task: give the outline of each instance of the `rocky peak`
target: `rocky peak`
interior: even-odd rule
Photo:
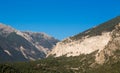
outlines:
[[[54,38],[46,34],[46,33],[43,33],[43,32],[29,32],[29,31],[28,32],[22,32],[32,36],[32,37],[38,37],[42,39],[46,39],[47,40],[47,39],[53,39]],[[32,35],[33,35],[33,36]]]
[[[11,27],[7,25],[0,23],[0,35],[5,36],[9,35],[10,33],[15,31],[16,30]]]
[[[45,48],[48,48],[49,50],[53,48],[54,45],[58,42],[60,41],[44,33],[40,33],[39,31],[39,33],[33,32],[22,32],[28,35],[33,39],[33,43],[35,43],[37,45],[41,45]]]
[[[58,41],[59,40],[52,38],[54,37],[51,37],[44,33],[40,33],[28,32],[22,32],[18,30],[16,30],[9,26],[8,25],[0,24],[0,52],[1,58],[0,56],[0,61],[21,61],[36,60],[43,58],[45,58],[47,53],[49,52],[47,51],[51,51],[50,50]]]

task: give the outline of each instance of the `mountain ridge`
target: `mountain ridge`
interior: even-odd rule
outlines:
[[[78,37],[77,40],[73,37],[74,39],[67,38],[67,41],[62,41],[57,43],[57,44],[47,56],[47,58],[35,61],[23,62],[10,63],[0,64],[0,72],[3,73],[3,71],[4,69],[4,72],[21,73],[120,73],[120,35],[120,20],[119,22],[117,18],[117,22],[112,20],[112,23],[111,21],[109,22],[108,20],[109,26],[107,27],[106,23],[104,26],[106,27],[100,27],[103,29],[96,29],[99,30],[99,33],[93,33],[96,28],[89,32],[87,33],[91,33],[91,35],[89,34],[85,36],[83,34],[82,38],[81,36],[76,36]],[[5,52],[1,55],[7,56],[11,56],[12,54],[7,50],[1,50],[2,49],[0,45],[0,52],[0,53],[4,51]],[[24,48],[27,46],[20,46],[21,49],[19,50],[24,53]],[[28,40],[26,37],[26,40],[30,41],[31,37],[30,35]],[[32,33],[27,32],[26,36],[28,37],[27,35]],[[28,57],[26,54],[22,54],[26,57]],[[2,39],[5,43],[4,39]],[[33,40],[32,43],[30,44],[33,44]],[[113,19],[116,20],[116,18]],[[86,34],[85,31],[84,34]],[[104,25],[99,25],[102,26]],[[2,44],[1,41],[0,43]],[[36,43],[39,44],[41,43]],[[29,43],[28,45],[30,46]],[[106,30],[107,28],[107,32]],[[2,37],[0,36],[2,38],[4,37]],[[38,42],[37,40],[36,42]]]
[[[102,54],[105,52],[102,52],[101,56],[98,56],[101,51],[103,51],[106,47],[107,45],[108,47],[109,43],[113,37],[112,38],[113,31],[115,31],[117,29],[120,22],[120,16],[117,17],[112,19],[93,28],[91,28],[83,32],[72,37],[70,37],[62,41],[57,43],[57,44],[47,56],[49,57],[50,56],[58,57],[63,56],[69,57],[72,56],[78,56],[82,54],[85,54],[86,55],[98,50],[97,54],[95,54],[96,58],[97,59],[95,59],[97,63],[102,64],[105,62],[104,59],[105,56]]]
[[[45,58],[46,55],[50,50],[59,40],[56,39],[52,37],[42,33],[35,33],[34,35],[34,32],[22,32],[11,27],[7,25],[1,24],[0,25],[0,46],[1,50],[0,48],[1,52],[0,55],[4,54],[4,55],[0,57],[0,61],[21,61],[36,60],[43,58]],[[36,40],[34,39],[37,38]],[[41,43],[43,44],[40,44]],[[45,45],[46,44],[48,45]],[[45,46],[47,47],[44,47]]]
[[[75,40],[82,38],[79,36],[83,35],[81,36],[87,36],[85,35],[92,34],[89,36],[101,35],[101,31],[100,30],[104,31],[104,32],[113,30],[114,28],[115,30],[115,25],[119,23],[120,21],[120,16],[118,16],[114,18],[107,21],[96,26],[86,30],[72,37],[69,38],[74,40],[75,37],[77,39]],[[112,22],[112,24],[110,27],[107,25],[111,24]],[[99,30],[96,29],[100,28],[99,29]],[[78,39],[77,37],[78,35]],[[64,39],[63,41],[65,41]],[[103,28],[104,27],[106,28]],[[110,28],[111,28],[111,29],[110,30]],[[96,33],[97,32],[99,33]],[[94,34],[95,33],[97,34]]]

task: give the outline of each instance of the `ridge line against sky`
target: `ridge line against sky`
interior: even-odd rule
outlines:
[[[120,15],[120,0],[81,0],[0,0],[0,23],[6,24],[11,26],[15,28],[16,29],[23,31],[43,32],[44,32],[52,36],[61,40],[61,39],[66,38],[73,35],[77,34],[85,30],[95,26],[111,19],[119,15]]]

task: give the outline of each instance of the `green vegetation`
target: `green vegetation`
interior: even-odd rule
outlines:
[[[104,65],[99,65],[95,64],[95,53],[97,52],[94,52],[94,53],[86,55],[82,55],[74,57],[67,57],[63,56],[58,58],[48,57],[48,58],[36,61],[25,62],[9,63],[4,63],[0,64],[0,73],[120,73],[120,60],[118,60],[114,61],[113,57],[110,57],[109,59],[110,61],[105,63]]]
[[[7,63],[7,65],[5,64],[1,64],[1,65],[6,67],[7,66],[11,68],[8,69],[4,69],[5,71],[9,71],[13,70],[12,71],[14,70],[16,72],[12,72],[12,73],[16,73],[17,70],[18,71],[21,73],[73,73],[77,72],[78,73],[79,71],[82,72],[85,70],[83,68],[89,69],[88,65],[93,64],[91,63],[95,61],[94,60],[91,54],[91,57],[87,56],[89,55],[82,55],[78,57],[69,57],[67,58],[63,56],[63,57],[56,58],[50,57],[46,59],[38,60],[40,61],[35,61],[27,62]],[[1,73],[10,73],[8,72],[0,72]],[[10,69],[12,68],[16,68],[14,69]],[[88,59],[89,61],[89,62],[87,61]]]
[[[38,61],[32,62],[23,62],[15,63],[1,64],[0,67],[0,73],[120,73],[120,63],[119,61],[115,63],[111,64],[105,64],[101,66],[100,65],[96,65],[96,67],[92,68],[90,66],[93,62],[94,60],[92,58],[88,58],[87,55],[84,59],[81,55],[80,57],[71,57],[67,58],[63,57],[57,58],[50,58]],[[88,59],[90,60],[88,63]]]
[[[11,66],[7,64],[1,64],[0,67],[0,73],[20,73],[18,70]]]

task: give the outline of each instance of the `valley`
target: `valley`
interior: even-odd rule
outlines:
[[[10,27],[2,25],[0,25],[1,26],[0,31],[1,29],[0,36],[0,73],[120,73],[120,25],[120,16],[117,17],[112,19],[93,28],[91,28],[83,32],[71,37],[69,37],[62,41],[60,41],[43,33],[25,32],[21,32]]]

